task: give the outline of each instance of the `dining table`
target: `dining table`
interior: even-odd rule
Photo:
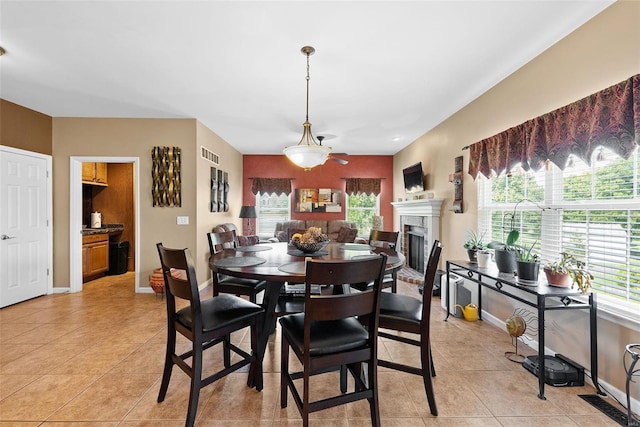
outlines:
[[[210,256],[209,263],[213,274],[219,274],[242,278],[264,280],[266,284],[261,304],[264,309],[264,317],[258,335],[258,347],[260,359],[257,363],[262,363],[270,334],[275,330],[276,317],[293,312],[301,312],[304,308],[304,299],[299,296],[281,295],[281,291],[285,283],[305,283],[306,261],[310,259],[333,260],[355,260],[384,252],[387,256],[386,274],[392,273],[402,268],[405,263],[405,255],[387,247],[380,247],[357,243],[341,243],[332,241],[325,247],[314,253],[303,253],[287,242],[269,243],[262,243],[250,246],[239,246],[222,250]],[[255,386],[255,369],[251,367],[247,384],[251,387]]]

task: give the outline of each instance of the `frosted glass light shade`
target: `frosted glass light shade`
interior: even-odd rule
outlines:
[[[284,148],[283,153],[295,164],[305,170],[309,170],[314,167],[325,163],[331,151],[329,147],[318,145],[309,145],[304,144]]]

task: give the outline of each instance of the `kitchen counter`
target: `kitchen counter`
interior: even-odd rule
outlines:
[[[101,228],[83,228],[80,233],[84,236],[88,235],[103,234],[117,234],[123,232],[124,228],[123,224],[103,224]]]

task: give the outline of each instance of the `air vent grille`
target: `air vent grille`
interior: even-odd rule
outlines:
[[[201,157],[206,160],[207,160],[216,165],[219,165],[219,156],[203,146],[201,146]]]

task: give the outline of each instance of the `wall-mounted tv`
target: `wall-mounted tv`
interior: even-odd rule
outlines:
[[[422,166],[421,162],[417,163],[404,169],[403,170],[404,184],[406,193],[413,193],[420,192],[424,191],[424,178]]]

